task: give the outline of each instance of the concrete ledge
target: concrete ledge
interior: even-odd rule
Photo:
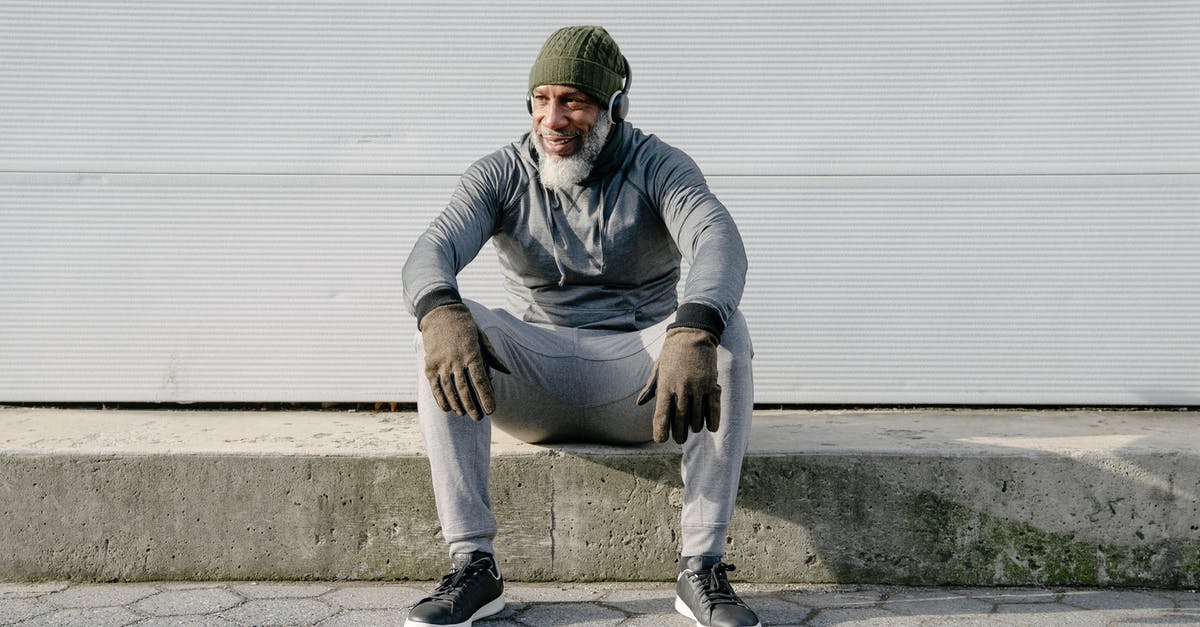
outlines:
[[[779,411],[758,413],[728,550],[741,578],[761,582],[840,582],[977,585],[1004,584],[1196,586],[1200,565],[1200,437],[1197,412],[1027,411]],[[147,580],[178,579],[435,579],[446,563],[415,417],[404,413],[120,411],[54,410],[0,407],[0,579]],[[659,580],[673,577],[680,501],[679,448],[673,445],[620,448],[577,445],[542,447],[520,443],[495,432],[492,500],[502,527],[498,543],[506,573],[514,580]]]

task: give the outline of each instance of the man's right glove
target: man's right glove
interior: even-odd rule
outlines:
[[[484,332],[478,327],[465,304],[453,303],[436,307],[422,317],[420,325],[425,351],[425,374],[429,381],[435,401],[443,411],[453,411],[459,415],[468,415],[475,420],[481,420],[485,414],[495,413],[496,402],[487,367],[509,374],[510,370],[501,360]]]
[[[721,389],[717,382],[717,349],[719,342],[716,336],[705,330],[687,327],[678,327],[668,330],[661,353],[650,377],[636,401],[641,406],[657,394],[653,422],[652,435],[655,442],[664,443],[671,434],[676,443],[682,444],[687,440],[689,427],[694,434],[706,426],[709,431],[715,432],[719,429]]]

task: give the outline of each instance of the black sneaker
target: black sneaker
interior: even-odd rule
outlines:
[[[726,572],[735,570],[735,566],[722,563],[719,557],[698,556],[681,558],[681,571],[677,578],[675,608],[677,612],[695,621],[697,627],[762,627],[758,617],[734,592],[726,576]]]
[[[432,625],[443,627],[470,627],[474,621],[496,614],[504,609],[503,582],[499,569],[492,555],[481,551],[470,553],[459,553],[452,556],[453,567],[429,597],[421,599],[410,611],[404,627],[425,627]]]

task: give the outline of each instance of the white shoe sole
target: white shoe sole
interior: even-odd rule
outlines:
[[[680,614],[691,620],[695,621],[695,627],[707,627],[701,624],[696,618],[686,603],[677,594],[674,604],[675,610]],[[761,622],[751,627],[762,627]]]
[[[434,624],[437,627],[471,627],[474,621],[479,620],[500,613],[505,607],[506,603],[502,595],[485,605],[477,611],[465,622],[450,624],[437,624],[414,621],[410,619],[406,619],[403,627],[429,627]]]

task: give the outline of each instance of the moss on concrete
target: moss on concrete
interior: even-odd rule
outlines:
[[[920,492],[910,499],[908,509],[908,527],[905,531],[912,554],[909,560],[910,575],[886,579],[895,583],[950,583],[964,585],[1061,585],[1187,587],[1194,585],[1200,562],[1200,541],[1173,540],[1137,546],[1127,546],[1078,540],[1068,535],[1046,532],[1024,524],[991,516],[928,492]]]

